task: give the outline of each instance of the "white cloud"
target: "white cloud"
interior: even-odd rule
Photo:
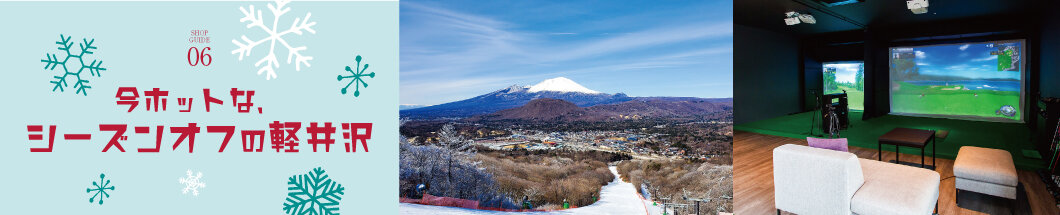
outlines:
[[[916,64],[916,65],[921,66],[927,66],[931,64],[919,62],[917,63]]]
[[[684,25],[663,27],[643,30],[606,38],[577,45],[566,45],[560,44],[559,47],[544,47],[544,49],[537,49],[536,52],[543,53],[551,53],[547,55],[536,55],[543,57],[538,60],[547,61],[565,61],[576,60],[582,58],[593,57],[605,54],[659,45],[671,44],[685,41],[708,38],[723,37],[732,35],[733,23],[729,21],[720,23],[693,23]],[[565,50],[561,52],[555,52],[555,50]]]
[[[958,48],[962,51],[967,50],[965,49],[969,48],[970,44],[966,44],[961,46]]]
[[[844,72],[855,73],[860,69],[861,65],[860,63],[839,63],[835,64],[826,64],[825,68],[826,67],[832,67],[837,69],[837,72]]]
[[[686,47],[675,53],[666,53],[629,61],[626,57],[638,56],[640,52],[710,39],[723,39],[732,37],[733,24],[731,20],[721,20],[712,22],[664,23],[645,28],[629,28],[630,31],[597,35],[591,31],[556,31],[536,32],[498,18],[461,12],[429,3],[402,2],[401,47],[401,101],[406,103],[433,104],[461,99],[509,86],[514,83],[531,84],[546,78],[591,73],[606,73],[618,71],[661,71],[670,68],[687,68],[715,58],[708,57],[721,54],[731,56],[732,48],[731,41],[699,48]],[[531,72],[522,72],[535,68],[544,68]],[[554,40],[568,36],[570,40]]]
[[[990,55],[992,56],[981,58],[974,59],[971,61],[986,61],[995,60],[997,59],[997,55]]]
[[[916,58],[921,59],[925,59],[927,56],[925,52],[921,51],[914,51],[915,53]]]
[[[826,64],[825,67],[836,68],[836,81],[839,82],[851,83],[855,82],[856,73],[862,67],[862,63],[839,63],[835,64]]]
[[[957,64],[959,65],[954,65],[946,67],[945,70],[948,72],[989,72],[991,67],[971,66],[972,65],[961,64]]]
[[[964,64],[957,64],[959,65],[954,65],[946,67],[946,70],[965,70],[969,69],[969,66]]]

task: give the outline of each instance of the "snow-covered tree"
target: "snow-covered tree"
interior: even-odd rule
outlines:
[[[470,141],[464,138],[450,125],[445,125],[439,132],[439,144],[415,145],[410,143],[403,136],[400,140],[400,166],[399,177],[402,195],[416,198],[423,193],[416,193],[416,186],[423,183],[427,188],[424,192],[431,195],[466,199],[479,201],[481,206],[505,208],[517,208],[506,195],[499,192],[491,174],[479,166],[479,162],[474,159],[475,150]]]
[[[476,167],[479,163],[472,160],[476,151],[472,145],[472,141],[466,139],[456,130],[452,124],[445,124],[438,133],[438,144],[448,149],[446,158],[447,172],[447,176],[446,180],[450,183],[453,183],[454,162],[468,162],[472,167]]]

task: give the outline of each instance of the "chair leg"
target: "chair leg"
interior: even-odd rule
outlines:
[[[1016,215],[1016,210],[1018,206],[1018,201],[1015,199],[1014,198],[1011,202],[1012,204],[1010,208],[1011,208],[1011,214]]]
[[[959,189],[955,189],[955,203],[959,208],[959,196],[960,191]]]
[[[878,161],[882,161],[882,144],[879,144],[878,142]]]

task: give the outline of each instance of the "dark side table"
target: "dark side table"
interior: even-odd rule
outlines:
[[[896,151],[895,163],[900,163],[898,150],[900,146],[913,147],[921,149],[921,167],[926,169],[925,162],[925,148],[930,142],[932,146],[932,164],[930,170],[935,168],[935,130],[929,130],[906,128],[896,128],[879,137],[878,144],[878,160],[882,161],[882,144],[895,145]]]

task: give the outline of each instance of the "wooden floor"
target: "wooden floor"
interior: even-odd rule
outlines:
[[[734,200],[735,214],[775,214],[772,162],[772,149],[785,144],[795,144],[806,145],[806,140],[739,131],[734,133]],[[1018,178],[1025,188],[1033,214],[1060,214],[1053,200],[1045,189],[1044,183],[1039,180],[1036,173],[1020,170]],[[943,215],[958,214],[983,214],[978,212],[958,207],[954,202],[955,192],[955,184],[954,179],[944,179],[953,175],[952,168],[954,160],[942,159],[937,159],[938,170],[943,180],[940,185],[939,214]],[[850,151],[859,157],[869,159],[877,159],[877,149],[851,147]],[[920,155],[900,154],[901,160],[905,162],[920,163]],[[882,156],[886,159],[895,157],[894,152],[884,151]],[[930,164],[930,157],[926,157],[928,164]]]

